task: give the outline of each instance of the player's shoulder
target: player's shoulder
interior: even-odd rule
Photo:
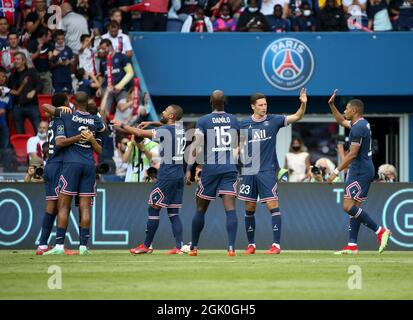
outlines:
[[[273,114],[268,114],[267,116],[267,120],[270,121],[284,121],[285,119],[285,115]]]

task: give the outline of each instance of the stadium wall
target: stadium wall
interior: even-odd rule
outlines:
[[[297,96],[300,87],[306,86],[310,96],[329,96],[334,88],[340,88],[339,95],[375,96],[401,96],[412,95],[411,74],[413,74],[413,66],[410,62],[413,49],[413,32],[381,33],[226,33],[208,34],[186,33],[136,33],[131,33],[133,49],[141,68],[151,95],[158,96],[208,96],[215,88],[220,88],[229,96],[247,96],[254,92],[258,91],[270,96]]]
[[[312,250],[317,249],[334,250],[342,247],[347,241],[348,216],[342,210],[343,183],[332,186],[324,184],[291,184],[281,184],[279,190],[281,211],[283,218],[282,244],[284,249]],[[106,183],[98,185],[98,193],[92,213],[92,223],[90,244],[92,248],[111,249],[127,249],[142,243],[145,233],[147,213],[147,198],[150,192],[151,184]],[[2,183],[0,191],[0,249],[33,249],[39,238],[44,205],[44,188],[42,184],[28,184]],[[376,220],[392,230],[393,234],[389,246],[389,250],[413,250],[413,184],[373,184],[365,208]],[[200,248],[225,248],[227,241],[226,237],[225,217],[220,200],[212,202],[206,217],[206,224],[200,240]],[[258,248],[266,248],[272,241],[270,217],[263,205],[258,205],[256,214],[257,222],[256,241]],[[194,187],[186,187],[181,213],[184,229],[184,242],[190,242],[191,220],[195,210]],[[167,214],[163,210],[159,228],[153,244],[155,249],[160,248],[164,249],[172,247],[174,243]],[[242,202],[237,201],[238,227],[237,248],[245,247],[246,241],[244,226],[244,210]],[[77,209],[73,208],[67,235],[66,243],[73,246],[78,245]],[[359,239],[361,250],[377,250],[377,243],[373,233],[362,227]]]

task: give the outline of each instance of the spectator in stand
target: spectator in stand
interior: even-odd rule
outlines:
[[[342,0],[342,4],[343,10],[346,16],[347,22],[348,27],[350,31],[362,30],[366,31],[368,27],[368,19],[366,10],[367,4],[367,0]]]
[[[0,3],[0,15],[5,17],[7,19],[9,27],[15,26],[18,20],[20,1],[18,0],[2,0]]]
[[[347,25],[344,13],[340,6],[338,5],[337,0],[327,0],[325,6],[319,11],[317,19],[318,31],[347,31]]]
[[[274,10],[273,15],[267,16],[266,17],[269,28],[270,31],[275,32],[289,32],[291,29],[291,24],[289,20],[283,18],[283,8],[281,5],[277,4],[274,6]]]
[[[99,72],[99,60],[97,56],[99,44],[97,41],[98,39],[100,42],[100,36],[98,35],[95,36],[94,32],[92,31],[91,35],[82,35],[80,39],[81,43],[81,47],[79,50],[79,63],[78,67],[83,68],[88,76],[92,77],[96,77]]]
[[[41,29],[38,33],[38,37],[36,41],[28,43],[28,50],[30,54],[30,57],[33,62],[35,67],[38,72],[39,77],[43,84],[42,89],[39,93],[44,94],[52,94],[52,78],[51,74],[49,70],[49,55],[51,52],[51,45],[48,41],[48,31],[45,29]]]
[[[129,29],[122,19],[122,12],[120,9],[116,8],[115,8],[111,10],[109,14],[110,14],[110,21],[116,21],[119,25],[121,29],[120,28],[120,32],[126,35],[130,34],[129,33]]]
[[[201,7],[197,7],[197,8],[193,14],[188,15],[188,16],[184,23],[182,27],[181,32],[213,32],[213,28],[212,23],[209,17],[205,16],[205,12],[203,8]]]
[[[83,16],[86,20],[88,25],[88,29],[92,29],[93,27],[93,21],[92,17],[93,17],[95,13],[94,11],[95,7],[90,4],[88,0],[77,0],[77,2],[75,6],[75,12]]]
[[[75,76],[76,76],[77,81],[76,88],[75,92],[83,91],[84,92],[90,97],[94,96],[96,91],[100,86],[100,85],[99,81],[96,76],[93,76],[93,74],[88,74],[83,68],[79,68],[76,72]]]
[[[400,31],[413,31],[413,0],[395,0],[395,4],[393,6],[391,10],[394,15],[396,20],[394,24],[395,26],[395,30]]]
[[[367,10],[369,21],[368,25],[369,29],[376,31],[391,31],[393,28],[390,19],[388,10],[388,6],[386,0],[370,0],[370,5],[368,11]]]
[[[123,158],[127,147],[129,142],[129,140],[126,136],[118,134],[116,137],[116,149],[115,149],[113,158],[116,168],[116,176],[120,177],[122,182],[123,180],[124,182],[126,174],[128,166],[128,163],[123,161]]]
[[[39,36],[39,32],[43,29],[48,29],[48,21],[52,14],[47,13],[47,5],[45,0],[32,0],[35,4],[35,10],[30,12],[27,16],[25,22],[26,29],[30,36],[30,42],[35,42]]]
[[[77,55],[81,46],[79,39],[84,34],[89,34],[88,24],[86,19],[81,15],[77,13],[73,12],[72,4],[66,2],[61,5],[62,17],[63,17],[62,22],[61,29],[65,31],[65,41],[68,47],[72,50],[73,54]]]
[[[34,157],[38,157],[43,158],[43,151],[42,147],[45,142],[47,142],[48,121],[41,121],[38,127],[37,131],[37,135],[32,137],[28,139],[27,144],[27,154],[29,158],[29,160],[33,158]]]
[[[393,165],[389,164],[382,164],[378,169],[377,176],[378,174],[378,180],[375,181],[380,182],[390,183],[397,182],[397,171],[395,167]]]
[[[263,15],[268,16],[273,16],[274,10],[275,5],[280,5],[282,8],[283,13],[282,18],[287,18],[289,15],[290,10],[289,7],[289,0],[262,0],[261,5],[260,11]]]
[[[258,4],[258,0],[248,0],[248,5],[242,13],[238,21],[237,26],[237,31],[257,32],[261,32],[268,31],[268,25],[265,17],[259,10]]]
[[[180,0],[180,9],[177,11],[178,17],[181,21],[185,22],[189,15],[194,14],[198,6],[203,7],[204,7],[206,1],[204,0]]]
[[[37,98],[37,93],[40,92],[42,85],[37,72],[35,68],[28,68],[26,58],[24,54],[20,52],[16,52],[14,55],[14,64],[16,69],[10,78],[9,84],[13,98],[13,114],[17,134],[24,134],[24,122],[27,117],[31,121],[33,128],[36,133],[40,122],[40,115]]]
[[[125,98],[127,94],[127,90],[126,87],[134,75],[132,65],[124,54],[114,51],[112,43],[109,39],[103,39],[100,44],[99,54],[101,55],[99,79],[101,86],[100,95],[103,96],[109,84],[108,81],[112,81],[113,91],[111,90],[108,94],[105,104],[101,104],[101,106],[108,114],[110,111],[113,103]],[[111,56],[112,66],[112,75],[108,74],[107,61],[108,56]]]
[[[53,51],[49,53],[50,67],[52,71],[52,80],[54,92],[65,92],[70,94],[73,90],[72,86],[71,69],[74,62],[74,58],[72,50],[65,42],[65,34],[63,30],[56,30],[55,35],[55,41],[52,47]]]
[[[206,1],[206,5],[205,14],[210,17],[211,17],[211,21],[212,20],[219,17],[220,13],[220,9],[223,4],[229,4],[231,9],[232,15],[236,22],[238,20],[243,8],[244,4],[244,0],[208,0]]]
[[[129,36],[122,33],[120,29],[120,25],[115,21],[111,21],[109,25],[108,26],[108,33],[102,35],[102,39],[109,39],[112,43],[112,47],[114,48],[115,52],[118,52],[124,54],[128,59],[132,58],[133,54],[133,52]]]
[[[116,8],[117,8],[121,11],[123,26],[121,23],[120,25],[122,28],[122,30],[125,29],[123,33],[128,35],[128,31],[132,29],[132,15],[130,10],[128,8],[136,2],[135,0],[116,0],[117,3]],[[109,17],[110,15],[111,9],[110,11],[109,9]]]
[[[289,182],[302,182],[310,177],[310,156],[306,149],[303,142],[301,138],[294,137],[291,142],[289,151],[286,155],[285,159],[284,168],[289,170]]]
[[[179,19],[178,12],[180,10],[181,6],[181,0],[171,0],[170,3],[170,7],[168,13],[168,20],[171,19]]]
[[[17,33],[13,31],[8,34],[8,39],[9,47],[8,47],[0,53],[1,55],[1,65],[7,72],[8,76],[14,72],[15,68],[14,59],[14,55],[16,52],[20,52],[24,54],[27,63],[29,68],[34,67],[31,61],[29,52],[25,49],[19,46],[19,38]]]
[[[302,9],[303,4],[307,3],[308,7],[309,5],[310,10],[312,10],[312,1],[308,0],[302,0],[304,1],[298,0],[289,0],[290,16],[293,19],[302,15],[303,14]]]
[[[5,148],[6,150],[9,146],[9,130],[7,122],[7,114],[12,108],[12,101],[10,93],[10,89],[7,86],[8,78],[7,80],[7,75],[4,69],[0,67],[0,152],[1,154]]]
[[[312,31],[312,32],[316,31],[316,19],[313,14],[311,7],[308,2],[303,2],[300,8],[301,13],[300,15],[296,14],[292,21],[292,29],[295,31]]]
[[[138,10],[144,11],[141,17],[141,25],[142,31],[166,31],[167,27],[168,11],[169,0],[143,0],[140,4],[133,6],[129,7],[129,10],[137,10],[134,8],[139,8]]]
[[[0,51],[3,51],[8,45],[8,40],[9,26],[6,18],[2,16],[0,18]]]
[[[213,22],[213,28],[214,32],[232,32],[236,30],[236,22],[233,16],[231,6],[227,3],[225,3],[221,5],[220,10],[220,14]]]

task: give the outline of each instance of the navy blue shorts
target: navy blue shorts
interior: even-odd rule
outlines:
[[[277,187],[277,179],[275,170],[273,171],[269,171],[259,172],[255,175],[245,175],[241,176],[240,181],[240,187],[238,195],[238,199],[245,201],[254,202],[265,202],[274,200],[278,200]]]
[[[56,162],[54,163],[47,163],[44,169],[44,174],[45,190],[46,200],[56,200],[58,199],[59,189],[59,181],[62,171],[63,163],[61,162]]]
[[[184,181],[182,177],[178,179],[166,180],[159,180],[153,185],[148,202],[149,205],[155,205],[164,208],[182,208],[182,203],[184,188]]]
[[[226,195],[230,195],[237,196],[237,172],[228,172],[223,174],[217,175],[207,175],[201,174],[196,193],[196,197],[197,196],[203,199],[210,200],[214,200],[218,194],[218,196]]]
[[[346,181],[346,185],[344,197],[346,199],[352,199],[357,201],[362,202],[367,200],[367,196],[370,186],[374,179],[374,175],[366,174],[367,175],[352,174],[351,170],[350,170],[347,177]]]
[[[62,173],[60,177],[59,185],[59,189],[61,193],[74,196],[78,194],[80,197],[85,196],[96,196],[96,179],[95,166],[91,165],[87,165],[78,163],[65,163],[63,166]]]

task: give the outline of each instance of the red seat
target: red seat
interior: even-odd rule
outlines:
[[[26,134],[32,136],[36,135],[32,125],[30,121],[26,117],[24,124],[25,135]],[[13,117],[12,115],[10,118],[9,124],[10,136],[16,134],[16,130]]]
[[[41,116],[42,121],[43,120],[47,120],[47,118],[46,114],[41,107],[44,104],[52,104],[52,96],[47,94],[39,94],[37,95],[39,111]]]
[[[16,153],[17,159],[20,165],[21,164],[27,164],[28,157],[27,152],[27,142],[30,137],[32,137],[32,135],[28,134],[15,134],[10,137],[10,142],[14,149]]]

